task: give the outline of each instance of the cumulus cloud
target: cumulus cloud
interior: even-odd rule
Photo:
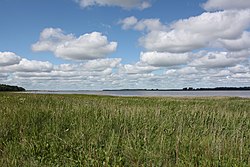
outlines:
[[[138,31],[142,31],[146,30],[147,31],[162,30],[166,30],[167,28],[167,26],[163,25],[160,21],[160,19],[146,19],[138,20],[136,17],[132,16],[119,21],[119,24],[121,24],[123,29],[133,29]]]
[[[243,79],[247,79],[245,82],[247,82],[247,80],[249,81],[250,77],[250,73],[246,73],[242,74],[243,73],[236,73],[238,74],[233,74],[232,77],[236,79],[242,80]]]
[[[159,19],[142,19],[140,20],[133,16],[126,18],[118,22],[124,30],[131,29],[139,31],[144,31],[144,35],[139,40],[140,45],[144,47],[145,51],[140,54],[140,60],[138,63],[144,64],[144,68],[149,67],[157,67],[159,71],[152,73],[157,75],[152,76],[152,78],[161,77],[161,80],[167,82],[173,81],[174,82],[178,81],[179,84],[182,85],[188,82],[191,84],[201,83],[208,87],[208,83],[215,84],[222,84],[233,83],[237,84],[239,82],[235,76],[243,76],[248,76],[249,72],[248,63],[249,65],[250,47],[250,37],[249,33],[250,21],[250,9],[245,8],[239,11],[240,8],[232,8],[232,10],[228,10],[213,12],[205,12],[200,15],[184,19],[178,20],[168,25],[161,23]],[[137,64],[128,64],[123,66],[123,70],[126,68],[128,74],[134,74],[132,75],[143,73],[143,68],[139,69]],[[161,72],[166,70],[165,74],[160,74]],[[214,51],[205,51],[210,48]],[[243,85],[246,81],[240,81]],[[148,74],[151,74],[150,69]]]
[[[250,48],[250,32],[244,31],[240,37],[236,39],[222,39],[218,41],[223,45],[224,49],[225,48],[229,50],[230,51],[238,51],[245,50]]]
[[[20,60],[21,62],[21,57],[16,55],[15,53],[9,52],[0,52],[0,66],[8,66],[10,65],[19,64]]]
[[[250,1],[248,0],[208,0],[207,2],[203,4],[203,8],[208,11],[215,10],[219,10],[223,9],[223,10],[240,9],[245,9],[250,8]]]
[[[57,48],[57,46],[62,45],[65,43],[67,43],[69,41],[74,40],[74,38],[73,34],[71,34],[65,35],[61,29],[57,28],[46,28],[40,33],[40,37],[38,42],[32,45],[32,50],[35,51],[52,51],[52,52],[56,50]]]
[[[53,67],[53,66],[50,62],[46,61],[47,62],[33,60],[29,60],[24,58],[22,58],[18,64],[14,64],[12,65],[6,66],[0,69],[0,71],[7,72],[48,72],[52,71]]]
[[[160,69],[157,67],[151,66],[141,62],[137,62],[136,64],[127,64],[123,65],[120,69],[120,73],[133,74],[143,74],[150,73],[154,71]]]
[[[24,87],[28,89],[71,89],[84,89],[82,88],[89,89],[100,86],[109,85],[113,82],[113,76],[120,66],[121,58],[98,59],[94,60],[90,60],[79,63],[71,64],[63,64],[55,65],[47,61],[30,60],[17,56],[20,60],[19,62],[6,64],[0,68],[0,82],[8,84],[17,84]],[[6,52],[7,55],[15,58],[17,54],[10,52]]]
[[[20,57],[21,61],[17,64],[12,64],[6,65],[0,68],[0,71],[3,75],[3,73],[18,74],[18,76],[35,77],[48,77],[71,76],[73,77],[77,75],[78,76],[103,75],[107,75],[111,74],[113,69],[117,68],[120,66],[121,58],[100,59],[94,60],[85,61],[84,63],[72,64],[64,64],[54,65],[48,61],[44,61],[30,60],[23,58]]]
[[[57,65],[53,68],[58,71],[68,72],[75,71],[78,67],[79,69],[78,65],[74,64],[61,64]]]
[[[180,30],[183,29],[191,33],[196,34],[203,36],[211,36],[214,38],[232,39],[236,38],[240,35],[242,34],[243,30],[249,27],[250,25],[250,10],[244,10],[238,11],[234,10],[236,11],[224,11],[212,13],[207,12],[195,17],[191,17],[187,19],[180,20],[175,23],[171,26],[174,29]]]
[[[98,72],[103,71],[109,69],[117,68],[120,64],[121,60],[120,58],[116,58],[112,59],[99,59],[86,61],[85,63],[75,64],[63,64],[57,65],[53,68],[57,71],[68,72],[77,71],[94,72],[92,71]]]
[[[124,19],[119,21],[118,23],[122,25],[122,28],[126,30],[127,29],[129,29],[133,27],[137,24],[138,21],[136,17],[132,16],[130,17],[128,17]]]
[[[191,32],[186,32],[183,30],[175,31],[177,30],[173,30],[169,32],[165,31],[153,31],[149,33],[145,36],[139,39],[139,43],[145,48],[149,51],[169,52],[176,53],[182,53],[190,51],[197,48],[201,48],[206,45],[206,41],[201,40],[199,36],[189,33]]]
[[[116,6],[121,7],[125,9],[133,9],[131,8],[144,9],[149,8],[151,5],[150,0],[125,0],[127,1],[121,0],[75,0],[76,2],[80,4],[81,7],[85,8],[91,6],[96,6],[94,5],[101,6]]]
[[[222,70],[217,73],[211,76],[214,77],[226,77],[231,75],[232,73],[228,70]]]
[[[32,50],[35,51],[49,51],[53,52],[56,56],[64,59],[75,60],[88,60],[102,58],[106,57],[107,55],[112,53],[116,51],[117,43],[115,42],[110,42],[108,41],[106,36],[103,35],[99,32],[94,32],[85,34],[78,37],[78,38],[71,34],[65,35],[61,29],[47,28],[45,29],[44,29],[40,35],[40,38],[38,42],[32,45]]]
[[[33,60],[28,60],[24,58],[23,58],[18,65],[15,65],[12,67],[17,69],[17,71],[28,72],[49,72],[53,69],[53,65],[51,63],[47,61],[45,62]]]
[[[186,75],[190,76],[190,75],[199,73],[199,71],[195,68],[197,67],[190,67],[186,66],[186,67],[175,69],[173,69],[167,70],[165,74],[168,76],[181,76],[179,75],[184,76],[188,76]]]
[[[239,64],[233,67],[230,67],[229,70],[234,73],[243,73],[250,72],[250,70],[249,66],[246,66],[244,65]]]
[[[178,70],[178,74],[185,75],[195,74],[198,73],[198,69],[197,71],[196,67],[187,67],[189,66],[182,68]]]
[[[143,62],[153,66],[160,67],[164,67],[180,65],[187,64],[188,60],[189,60],[190,54],[188,53],[184,53],[180,54],[164,52],[159,52],[153,51],[155,52],[142,52],[140,56],[140,60]]]
[[[195,17],[191,17],[187,19],[179,20],[169,26],[171,30],[163,31],[151,31],[145,36],[139,39],[140,44],[145,48],[150,51],[171,52],[178,52],[176,53],[186,52],[205,47],[209,46],[209,44],[214,42],[219,39],[223,39],[227,40],[236,39],[243,34],[241,33],[250,26],[250,10],[242,10],[240,11],[223,11],[212,13],[207,12]]]
[[[212,52],[202,51],[197,54],[197,58],[192,61],[189,65],[198,67],[211,68],[220,68],[231,67],[236,65],[241,62],[245,60],[244,58],[237,58],[229,55],[233,53],[221,52]]]
[[[113,59],[103,59],[91,60],[87,62],[83,65],[82,66],[86,69],[96,71],[102,71],[109,68],[114,68],[118,67],[119,64],[120,66],[121,58],[115,58]]]

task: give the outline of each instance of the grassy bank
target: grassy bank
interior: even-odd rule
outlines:
[[[138,97],[113,97],[78,95],[43,95],[21,94],[0,93],[0,166],[123,166],[250,166],[250,99],[234,98],[160,98]]]

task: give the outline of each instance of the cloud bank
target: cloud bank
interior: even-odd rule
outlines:
[[[131,88],[180,88],[189,86],[196,87],[233,86],[249,86],[250,74],[250,12],[249,1],[245,0],[232,1],[228,0],[209,0],[202,5],[207,11],[199,15],[177,20],[169,24],[165,24],[158,18],[145,18],[139,19],[134,16],[126,17],[118,22],[124,32],[134,30],[142,36],[138,39],[138,43],[142,48],[140,54],[131,56],[137,56],[138,60],[130,63],[123,63],[119,55],[112,54],[119,58],[106,58],[117,50],[117,42],[109,41],[107,37],[100,32],[96,32],[86,33],[79,36],[72,34],[66,34],[61,28],[46,28],[41,32],[39,40],[31,47],[34,52],[39,52],[48,51],[52,53],[57,57],[68,60],[81,60],[63,64],[54,64],[48,61],[29,60],[12,52],[0,52],[0,82],[20,85],[29,89],[35,88],[46,89],[50,88],[63,89],[100,89]],[[126,9],[137,8],[143,9],[150,6],[150,1],[135,0],[127,1],[105,0],[101,1],[97,0],[90,1],[78,0],[82,7],[96,6],[118,6]]]
[[[171,30],[161,31],[154,29],[144,36],[139,39],[140,44],[146,49],[150,51],[170,52],[175,53],[182,53],[191,51],[197,49],[208,47],[212,44],[219,40],[236,40],[241,37],[244,30],[250,27],[250,10],[242,10],[240,11],[223,11],[212,13],[207,12],[195,17],[191,17],[187,19],[179,20],[172,24],[168,26]]]

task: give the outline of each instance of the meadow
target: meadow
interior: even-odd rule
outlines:
[[[212,166],[250,166],[250,99],[229,97],[193,98],[147,97],[120,97],[85,95],[44,95],[32,94],[0,93],[0,167],[11,166],[45,166],[119,166]]]

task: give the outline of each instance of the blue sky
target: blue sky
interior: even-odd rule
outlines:
[[[0,5],[0,20],[1,24],[0,35],[0,83],[19,85],[29,89],[108,89],[131,88],[175,88],[190,87],[245,86],[249,86],[250,72],[249,64],[250,50],[250,2],[246,0],[237,1],[229,0],[191,0],[187,1],[179,0],[126,0],[42,0],[38,1],[30,0],[1,0]]]

